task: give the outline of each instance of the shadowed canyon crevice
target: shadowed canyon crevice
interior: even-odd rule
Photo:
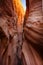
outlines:
[[[42,5],[42,0],[26,0],[26,12],[24,9],[20,0],[0,0],[0,65],[43,65],[43,20]]]

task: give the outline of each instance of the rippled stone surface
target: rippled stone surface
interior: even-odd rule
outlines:
[[[27,9],[26,10],[25,20],[24,20],[24,36],[25,36],[26,43],[27,47],[26,46],[24,50],[25,50],[24,54],[27,59],[26,61],[27,62],[27,65],[43,65],[42,63],[43,63],[43,53],[42,52],[43,52],[43,15],[42,15],[42,1],[41,0],[28,0],[28,1],[26,1],[27,2]],[[25,43],[24,43],[25,46]],[[28,2],[29,1],[29,2]],[[27,53],[26,53],[27,52]]]
[[[43,22],[42,18],[43,20],[42,16],[43,18],[42,13],[42,1],[40,0],[26,0],[26,8],[27,6],[26,10],[26,14],[24,11],[22,6],[20,2],[20,0],[16,1],[18,0],[13,0],[13,2],[9,0],[10,1],[7,0],[3,1],[6,3],[5,9],[3,9],[3,6],[2,8],[0,4],[0,65],[43,65],[43,52],[42,54],[43,50]],[[12,2],[14,7],[13,9],[12,4]],[[7,3],[5,2],[7,1]],[[24,15],[25,13],[25,17]]]

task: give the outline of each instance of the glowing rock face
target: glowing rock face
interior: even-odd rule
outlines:
[[[12,6],[12,2],[10,2],[10,0],[8,1],[8,0],[3,1],[5,2],[5,4],[3,4],[3,6],[2,5],[0,5],[0,10],[1,12],[0,12],[1,16],[0,16],[0,34],[1,36],[0,36],[0,63],[1,65],[17,65],[18,61],[17,61],[17,57],[16,57],[17,54],[19,56],[18,54],[20,53],[16,53],[17,50],[17,46],[20,46],[18,45],[18,39],[19,39],[19,41],[21,41],[22,42],[22,36],[21,33],[23,29],[22,29],[23,19],[22,19],[24,17],[24,11],[20,2],[16,0],[14,0],[15,2],[13,2],[14,4],[13,4],[14,5],[14,10]],[[1,6],[3,7],[1,8]],[[20,35],[19,35],[20,32]],[[4,11],[2,12],[2,11]],[[4,37],[3,36],[4,35]],[[16,61],[14,62],[14,61]],[[5,6],[6,5],[6,6]],[[3,6],[4,6],[4,7]],[[20,39],[19,38],[20,38]],[[21,54],[21,53],[20,54]]]

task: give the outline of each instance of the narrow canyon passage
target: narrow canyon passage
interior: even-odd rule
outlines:
[[[0,65],[43,65],[43,20],[42,5],[42,0],[24,0],[26,1],[24,6],[24,1],[22,0],[0,0]]]

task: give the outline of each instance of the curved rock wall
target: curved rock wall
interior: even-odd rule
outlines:
[[[13,0],[14,11],[12,8],[11,11],[11,12],[8,13],[13,14],[14,12],[14,15],[13,16],[9,16],[7,12],[6,11],[1,8],[0,9],[1,13],[3,11],[4,11],[6,12],[4,12],[2,17],[0,17],[0,65],[19,65],[21,61],[20,61],[21,60],[16,57],[19,56],[20,58],[21,54],[21,49],[20,51],[21,47],[17,44],[20,43],[18,44],[22,44],[23,41],[22,54],[23,52],[22,59],[22,64],[20,65],[43,65],[42,63],[43,61],[43,52],[42,54],[43,50],[43,23],[42,16],[43,18],[42,13],[42,1],[40,0],[26,0],[26,4],[27,8],[26,9],[26,13],[25,13],[20,1],[21,0]],[[20,48],[18,53],[16,53],[17,49],[17,46]],[[24,39],[22,39],[23,35],[24,33]],[[24,12],[25,14],[25,20],[24,17]],[[23,24],[23,19],[24,21],[24,25]],[[9,9],[11,6],[10,4]],[[7,11],[8,11],[8,10],[6,7]],[[23,29],[23,25],[24,27]],[[24,31],[22,30],[24,29]],[[12,11],[13,10],[13,13]],[[19,64],[18,62],[19,61]],[[2,11],[1,10],[2,9]]]
[[[43,14],[42,12],[42,1],[41,0],[26,0],[27,3],[26,4],[27,5],[27,8],[26,9],[25,19],[24,19],[24,36],[26,41],[26,45],[27,45],[27,47],[25,47],[25,42],[23,47],[25,47],[23,52],[24,52],[24,54],[27,59],[26,61],[27,62],[27,65],[32,65],[33,64],[33,65],[43,65],[42,63],[43,63],[43,53],[42,52],[43,52],[43,15],[42,15]],[[34,54],[31,56],[31,54]],[[42,60],[39,59],[41,58]],[[30,48],[31,46],[32,48]],[[39,55],[37,56],[37,54]],[[33,52],[30,52],[33,51]],[[35,52],[35,51],[37,51]],[[28,62],[30,62],[28,63]],[[30,49],[29,48],[30,48]],[[33,48],[33,49],[32,49]],[[29,50],[28,49],[29,49]],[[27,53],[26,53],[27,52]],[[33,56],[34,56],[34,57]],[[32,58],[33,57],[33,58]],[[29,64],[30,63],[30,64]]]

